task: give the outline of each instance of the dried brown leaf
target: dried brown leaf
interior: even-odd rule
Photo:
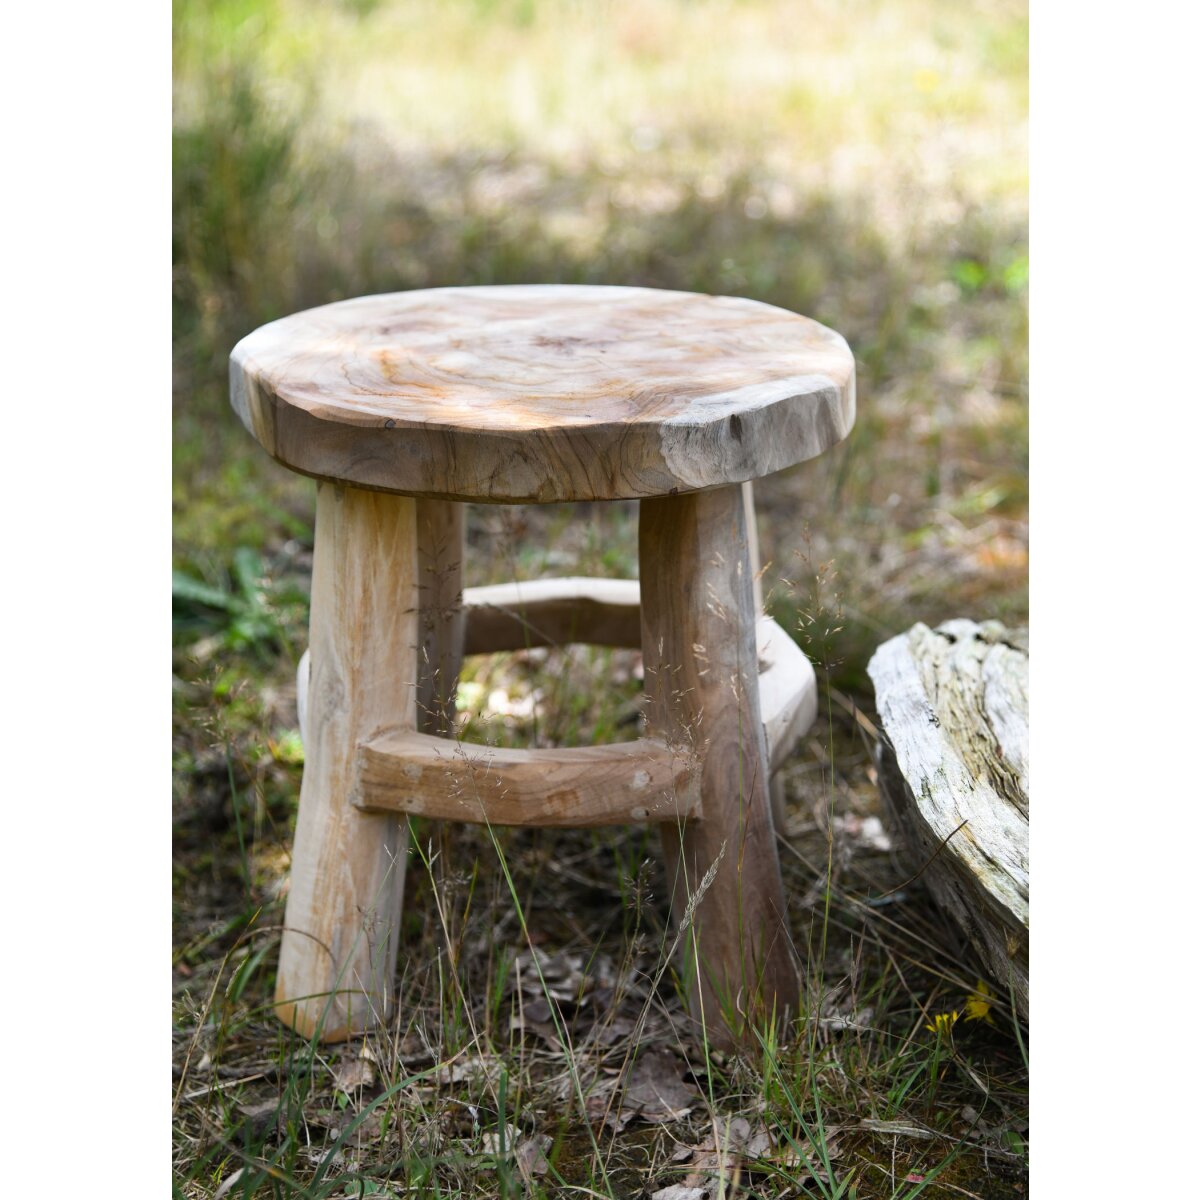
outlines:
[[[586,1097],[585,1107],[589,1121],[593,1124],[602,1123],[614,1132],[621,1132],[637,1114],[636,1110],[622,1104],[620,1096],[615,1094],[617,1079],[601,1081],[597,1089]]]
[[[346,1145],[353,1148],[360,1149],[377,1144],[383,1136],[385,1113],[378,1109],[371,1111],[361,1118],[351,1111],[324,1109],[314,1114],[309,1118],[312,1124],[323,1127],[336,1136],[340,1136],[353,1126],[346,1140]],[[389,1121],[389,1127],[393,1126],[395,1122]]]
[[[278,1122],[278,1100],[273,1098],[267,1100],[251,1104],[238,1103],[237,1109],[247,1121],[253,1133],[257,1136],[261,1136]]]
[[[494,1155],[502,1153],[506,1155],[510,1154],[521,1138],[521,1131],[517,1125],[506,1124],[502,1140],[500,1130],[490,1130],[483,1133],[481,1139],[481,1143],[485,1152]]]
[[[551,1168],[545,1152],[553,1142],[548,1135],[535,1135],[520,1142],[515,1153],[515,1161],[523,1177],[528,1182],[531,1176],[542,1176]]]
[[[626,1041],[632,1036],[636,1028],[636,1021],[623,1016],[617,1016],[600,1022],[593,1027],[592,1038],[597,1045],[604,1046],[609,1046]]]
[[[527,1031],[538,1036],[552,1049],[557,1050],[561,1049],[561,1043],[556,1031],[552,1025],[527,1018],[523,1020],[519,1015],[514,1015],[510,1020],[509,1028],[513,1031],[523,1032]]]
[[[498,1059],[492,1056],[482,1056],[476,1055],[451,1061],[438,1066],[434,1076],[439,1083],[446,1084],[459,1083],[465,1081],[482,1081],[493,1080],[499,1077],[501,1070],[501,1065]]]
[[[365,1056],[360,1056],[342,1061],[335,1070],[334,1075],[335,1086],[339,1091],[349,1094],[364,1088],[374,1087],[376,1080],[373,1062]]]
[[[682,1079],[684,1064],[670,1052],[662,1049],[653,1049],[640,1056],[629,1076],[625,1086],[624,1107],[636,1112],[645,1120],[656,1123],[681,1119],[687,1116],[700,1094],[695,1085]]]

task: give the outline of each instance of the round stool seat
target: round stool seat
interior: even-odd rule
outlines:
[[[509,503],[628,499],[697,491],[754,479],[820,454],[847,434],[854,421],[854,362],[842,336],[805,317],[753,300],[640,288],[543,285],[432,289],[365,297],[318,307],[265,325],[239,342],[230,358],[233,404],[244,424],[273,457],[294,471],[367,489],[457,500]]]

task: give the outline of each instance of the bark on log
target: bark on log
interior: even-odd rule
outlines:
[[[960,926],[991,972],[1002,996],[1011,988],[1018,1011],[1028,1017],[1028,636],[991,620],[981,625],[968,620],[952,620],[932,631],[922,623],[880,647],[868,665],[884,736],[879,746],[879,777],[884,798],[913,855],[915,869],[927,863],[922,874],[937,902]]]

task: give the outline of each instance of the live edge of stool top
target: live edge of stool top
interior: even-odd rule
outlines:
[[[854,360],[842,336],[808,318],[753,300],[641,288],[562,285],[516,285],[419,290],[340,301],[273,321],[240,340],[231,356],[232,402],[242,421],[272,457],[296,472],[373,490],[478,502],[523,503],[640,498],[691,492],[754,479],[820,454],[847,435],[855,417]]]

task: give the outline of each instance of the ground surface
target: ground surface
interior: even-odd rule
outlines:
[[[1021,6],[885,3],[343,4],[177,4],[175,169],[176,489],[174,1113],[179,1196],[649,1194],[674,1186],[733,1196],[1022,1195],[1027,1151],[1025,1038],[1000,996],[982,1018],[977,965],[935,912],[883,827],[869,749],[873,702],[864,667],[874,646],[917,620],[1026,618],[1025,16]],[[807,1019],[743,1058],[714,1057],[685,1032],[665,940],[665,895],[654,835],[629,830],[559,833],[418,826],[409,870],[400,1021],[384,1035],[344,1048],[311,1048],[282,1031],[268,1011],[302,754],[296,724],[293,665],[304,648],[313,486],[270,463],[227,408],[225,362],[234,340],[267,319],[342,296],[420,286],[529,281],[621,283],[741,294],[805,313],[845,334],[859,362],[859,426],[834,453],[763,482],[757,491],[769,608],[818,663],[823,697],[820,721],[786,769],[789,821],[782,853],[796,943],[807,951]],[[514,744],[567,744],[636,736],[640,666],[636,654],[573,648],[472,661],[459,694],[463,737]],[[636,571],[635,509],[622,504],[472,509],[467,583],[560,574],[629,575]]]

